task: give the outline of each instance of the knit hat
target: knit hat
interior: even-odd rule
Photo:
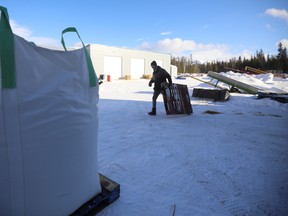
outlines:
[[[156,61],[152,61],[151,63],[151,67],[152,65],[157,66],[157,65]]]

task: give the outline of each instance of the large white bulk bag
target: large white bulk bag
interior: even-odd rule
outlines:
[[[70,214],[91,198],[101,192],[97,161],[98,117],[97,105],[98,101],[98,82],[91,61],[84,44],[82,49],[71,51],[58,51],[41,48],[12,33],[9,23],[6,9],[0,6],[1,16],[0,33],[1,67],[0,76],[1,80],[0,103],[0,216],[45,216],[61,216]],[[75,28],[70,28],[63,32],[74,31],[78,34]]]

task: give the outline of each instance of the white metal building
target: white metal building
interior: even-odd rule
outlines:
[[[112,79],[118,79],[122,78],[129,79],[138,79],[144,77],[148,78],[151,77],[153,71],[150,65],[154,59],[158,65],[162,67],[170,73],[171,69],[171,55],[162,53],[153,52],[136,50],[126,48],[122,48],[102,45],[96,44],[91,44],[87,46],[88,51],[90,54],[94,68],[98,76],[102,75],[104,76],[108,76]]]

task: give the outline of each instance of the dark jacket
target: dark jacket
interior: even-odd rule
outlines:
[[[166,79],[168,79],[170,85],[172,84],[172,80],[170,74],[164,69],[159,66],[157,66],[157,68],[153,73],[153,77],[151,79],[149,83],[150,84],[154,83],[154,89],[155,91],[159,91],[163,90],[161,88],[161,84],[162,82],[166,82]]]

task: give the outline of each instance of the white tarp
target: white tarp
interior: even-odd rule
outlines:
[[[32,43],[26,41],[18,36],[14,35],[14,43],[16,75],[16,88],[1,88],[0,99],[0,215],[7,216],[36,215],[59,216],[68,215],[101,191],[97,162],[98,118],[98,84],[93,87],[89,87],[89,76],[84,48],[73,51],[56,51],[38,47]]]

